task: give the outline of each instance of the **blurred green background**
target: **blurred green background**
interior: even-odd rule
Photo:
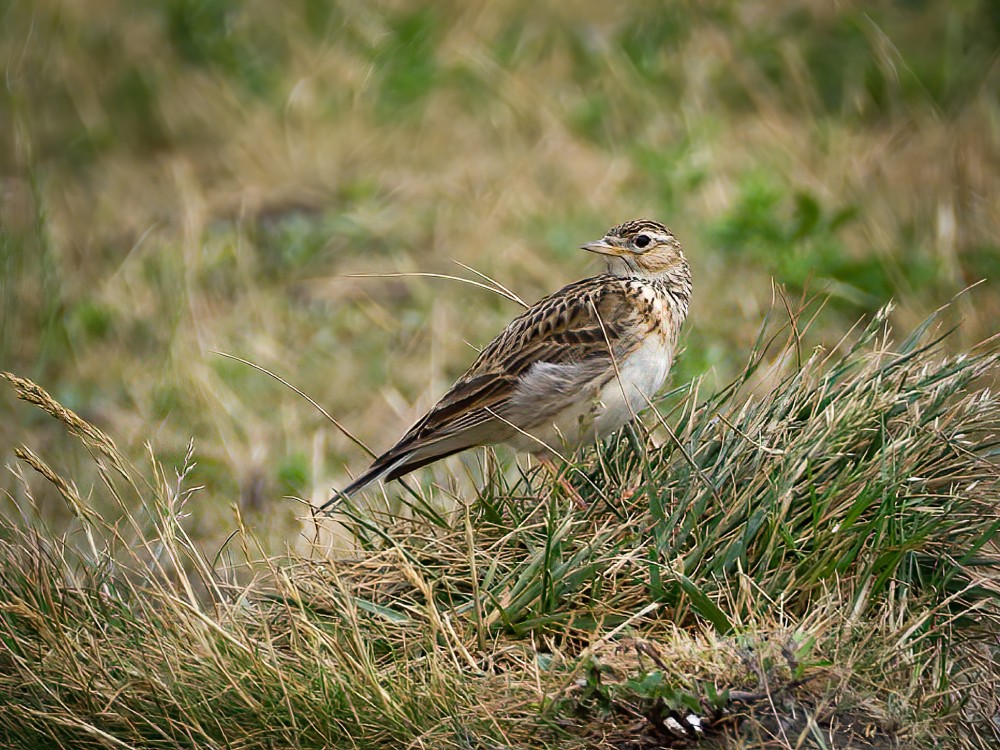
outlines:
[[[415,277],[353,278],[349,275],[425,272],[475,277],[456,261],[488,274],[530,302],[598,268],[576,248],[621,221],[646,215],[666,222],[686,246],[695,275],[695,298],[673,384],[704,374],[706,390],[723,383],[741,367],[779,288],[792,299],[826,299],[805,344],[834,348],[859,318],[895,298],[894,326],[908,329],[973,282],[988,279],[955,307],[962,325],[953,345],[965,347],[998,331],[1000,300],[994,283],[1000,272],[1000,5],[986,0],[879,2],[442,2],[127,0],[0,2],[0,52],[6,69],[0,99],[0,367],[33,379],[112,436],[140,464],[148,442],[165,466],[180,465],[193,437],[198,465],[190,481],[205,486],[188,505],[193,536],[209,542],[227,536],[237,504],[267,539],[290,539],[301,509],[284,494],[316,499],[365,465],[366,457],[299,397],[255,370],[212,353],[229,351],[271,369],[308,393],[376,450],[387,449],[519,309],[499,296],[454,281]],[[13,447],[24,442],[82,483],[90,461],[55,422],[15,402],[9,390],[0,397],[0,461],[14,467]],[[14,512],[28,482],[57,526],[65,510],[39,479],[8,470],[0,481],[3,512]]]

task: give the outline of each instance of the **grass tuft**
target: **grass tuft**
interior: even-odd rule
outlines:
[[[987,748],[996,742],[997,639],[1000,627],[996,497],[1000,494],[1000,403],[986,384],[1000,365],[996,342],[964,355],[945,354],[933,320],[894,344],[883,311],[840,352],[815,352],[785,375],[773,363],[794,361],[798,331],[764,336],[740,378],[709,399],[697,398],[698,386],[668,397],[651,432],[630,430],[569,465],[567,475],[592,505],[583,512],[532,473],[489,470],[479,499],[456,511],[444,512],[433,491],[413,490],[393,515],[347,506],[339,520],[357,539],[352,551],[333,560],[267,556],[243,524],[214,559],[207,558],[186,532],[194,452],[171,475],[153,458],[145,473],[116,460],[139,504],[121,495],[115,474],[101,472],[120,517],[95,515],[73,484],[27,447],[18,459],[52,484],[74,509],[75,527],[59,538],[48,533],[31,504],[31,486],[14,466],[28,499],[0,530],[0,739],[9,747],[566,747],[777,746],[934,747]],[[17,393],[60,421],[103,463],[117,454],[110,440],[24,378],[5,376]]]

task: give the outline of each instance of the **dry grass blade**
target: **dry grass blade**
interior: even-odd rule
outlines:
[[[353,443],[366,452],[371,458],[377,455],[372,450],[318,403],[307,394],[277,374],[255,363],[235,355],[214,350],[213,354],[233,360],[252,368],[270,377],[288,388],[308,402],[346,437]]]
[[[37,406],[64,425],[69,432],[97,450],[108,459],[112,467],[124,478],[129,479],[127,463],[111,438],[101,430],[78,416],[75,412],[65,407],[50,396],[48,392],[28,379],[3,371],[0,375],[9,382],[14,389],[19,399]]]
[[[487,284],[473,280],[446,274],[422,272],[375,273],[349,274],[346,278],[434,278],[460,282],[469,285],[492,292],[525,308],[529,307],[524,301],[508,289],[486,276],[472,269],[460,264],[472,272],[482,276],[491,283]]]

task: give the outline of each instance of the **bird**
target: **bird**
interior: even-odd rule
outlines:
[[[341,499],[353,496],[378,480],[391,481],[448,456],[478,446],[503,443],[530,454],[551,468],[557,458],[613,433],[646,408],[665,381],[676,352],[680,330],[687,316],[692,289],[690,268],[679,241],[667,227],[656,221],[641,218],[613,226],[601,239],[583,244],[581,249],[603,256],[606,272],[571,283],[534,304],[517,317],[481,351],[475,361],[435,405],[389,449],[377,457],[363,473],[318,509],[329,512]]]

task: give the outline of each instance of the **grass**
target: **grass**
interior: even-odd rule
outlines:
[[[66,535],[53,536],[29,501],[1,529],[0,637],[4,642],[0,734],[10,747],[386,747],[657,747],[685,741],[671,732],[693,710],[702,720],[703,741],[737,747],[854,742],[855,747],[935,746],[988,747],[995,741],[996,640],[1000,623],[997,569],[1000,403],[980,382],[1000,365],[996,346],[963,356],[944,355],[932,321],[898,344],[890,343],[883,313],[842,353],[813,354],[760,397],[745,398],[772,346],[793,356],[797,335],[764,338],[740,378],[709,399],[679,394],[663,425],[670,438],[658,446],[648,434],[625,435],[573,465],[571,476],[592,505],[584,512],[531,476],[489,471],[484,490],[469,506],[448,512],[422,494],[391,514],[345,507],[338,520],[356,541],[353,551],[332,564],[301,556],[268,557],[245,526],[210,560],[184,529],[201,488],[187,486],[195,456],[169,472],[152,455],[144,477],[126,463],[109,439],[29,381],[6,375],[16,394],[59,420],[98,462],[104,500],[120,508],[120,519],[111,523],[31,449],[19,447],[19,478],[29,468],[53,485],[77,519]]]
[[[21,379],[0,398],[2,635],[0,723],[10,744],[81,746],[658,746],[695,703],[715,735],[706,743],[778,744],[855,745],[993,746],[995,675],[996,408],[993,399],[997,322],[998,66],[1000,23],[991,3],[675,3],[368,3],[13,0],[0,8],[0,368]],[[424,411],[519,306],[504,297],[444,277],[488,274],[529,302],[592,270],[575,249],[616,222],[644,214],[664,221],[681,237],[694,268],[694,303],[669,393],[641,427],[581,456],[565,471],[593,508],[581,515],[529,469],[486,451],[421,472],[410,484],[317,528],[290,496],[321,501]],[[256,369],[213,352],[236,355],[288,379],[358,437],[361,447],[293,393]],[[777,340],[776,309],[801,310]]]

